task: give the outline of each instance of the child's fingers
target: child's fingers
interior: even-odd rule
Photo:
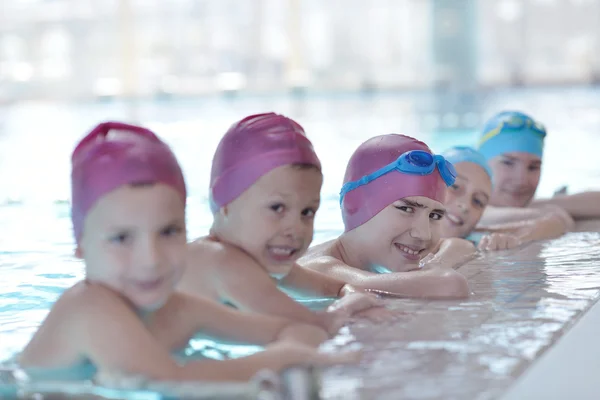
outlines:
[[[503,235],[496,235],[495,240],[495,248],[491,249],[494,250],[505,250],[507,247],[507,238]]]
[[[522,243],[520,239],[515,236],[511,236],[509,242],[509,247],[507,248],[514,248],[520,246]]]
[[[478,246],[479,250],[486,251],[494,251],[511,249],[516,247],[521,244],[521,240],[514,235],[499,233],[495,233],[493,234],[484,236],[481,240]]]
[[[336,335],[340,329],[348,322],[349,316],[347,313],[340,313],[341,309],[337,309],[334,311],[330,311],[323,314],[325,328],[330,335]]]
[[[316,353],[313,362],[316,365],[325,365],[348,364],[354,364],[359,363],[363,356],[363,350],[353,350],[337,353]]]
[[[484,251],[486,251],[490,242],[491,235],[486,235],[482,237],[478,245],[478,249]]]
[[[427,264],[431,262],[435,257],[436,256],[432,253],[429,253],[428,255],[423,258],[419,261],[419,268],[423,268],[427,266]]]

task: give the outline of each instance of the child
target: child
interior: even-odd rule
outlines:
[[[509,223],[475,232],[475,228],[488,205],[492,190],[492,172],[483,155],[476,150],[466,146],[458,146],[449,149],[443,153],[444,157],[453,164],[457,172],[456,182],[449,187],[445,202],[446,216],[442,221],[442,237],[446,240],[453,238],[466,238],[477,243],[480,250],[490,251],[508,249],[536,240],[548,239],[562,235],[569,229],[562,218],[554,213],[550,213],[524,221]]]
[[[314,247],[299,262],[304,268],[321,271],[360,288],[385,291],[399,296],[429,298],[466,298],[469,293],[466,279],[457,272],[438,263],[428,262],[426,268],[421,269],[420,263],[428,254],[440,251],[462,254],[461,248],[456,251],[452,240],[449,245],[440,250],[440,231],[445,212],[444,201],[447,186],[452,185],[455,179],[455,172],[451,164],[438,155],[433,155],[427,145],[413,138],[403,135],[392,134],[374,137],[361,144],[351,157],[347,167],[340,202],[345,229],[344,233],[338,238]],[[459,239],[471,248],[472,244]]]
[[[275,315],[322,326],[332,333],[336,332],[348,314],[362,311],[378,304],[375,296],[358,293],[349,285],[320,273],[299,268],[295,262],[306,250],[312,241],[314,217],[319,207],[322,181],[321,164],[301,126],[291,119],[272,113],[247,116],[232,126],[219,143],[212,164],[210,187],[210,199],[214,220],[209,235],[190,244],[189,264],[179,288],[186,293],[208,296],[243,310]],[[280,288],[305,296],[344,298],[326,312],[313,312],[282,292]]]
[[[284,319],[266,316],[245,314],[211,301],[191,297],[173,292],[185,268],[186,231],[185,216],[186,188],[180,166],[168,146],[149,130],[119,122],[108,122],[99,125],[79,143],[72,156],[72,221],[77,245],[75,255],[85,261],[86,279],[67,290],[58,300],[19,358],[20,365],[32,373],[40,372],[45,377],[56,375],[56,379],[90,379],[98,372],[109,375],[116,373],[139,375],[156,380],[246,380],[263,367],[278,370],[295,363],[328,363],[349,360],[353,355],[328,356],[311,349],[328,337],[323,330],[310,325],[292,324]],[[199,331],[219,338],[268,346],[266,350],[248,357],[225,361],[205,360],[180,364],[169,354],[185,346],[190,338]]]
[[[466,238],[471,234],[488,204],[492,189],[491,172],[484,157],[477,151],[468,147],[458,146],[449,149],[442,154],[454,167],[457,172],[456,181],[449,186],[445,200],[446,215],[442,222],[442,237],[449,238],[455,237]]]
[[[545,127],[526,114],[515,111],[503,111],[489,119],[482,130],[478,149],[489,164],[494,182],[494,186],[490,199],[490,204],[480,221],[480,226],[486,228],[494,224],[527,220],[552,213],[563,218],[565,225],[571,229],[575,226],[573,220],[600,217],[600,192],[592,191],[569,195],[562,193],[548,199],[533,199],[540,180],[546,131]]]

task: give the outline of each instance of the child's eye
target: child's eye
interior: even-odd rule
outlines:
[[[501,163],[507,166],[511,166],[514,165],[513,161],[509,160],[502,160]]]
[[[461,187],[456,184],[453,184],[452,186],[451,184],[451,187],[453,190],[457,190]]]
[[[444,215],[440,213],[434,212],[432,213],[429,214],[430,219],[437,221],[442,219]]]
[[[402,211],[409,213],[414,213],[414,208],[409,206],[396,206],[394,207]]]
[[[124,244],[131,236],[130,234],[126,233],[119,233],[109,238],[109,241],[116,244]]]
[[[284,211],[284,205],[281,203],[275,203],[270,206],[270,209],[277,213],[280,213]]]
[[[538,165],[531,165],[530,167],[529,165],[529,170],[532,171],[536,171],[540,170],[540,166]]]
[[[307,208],[302,211],[302,216],[311,218],[315,216],[316,212],[316,210],[312,208]]]
[[[167,237],[179,235],[183,230],[182,228],[176,225],[171,225],[161,230],[161,235],[163,236],[167,236]]]
[[[476,207],[480,208],[483,208],[487,206],[486,202],[477,198],[475,198],[473,199],[473,203]]]

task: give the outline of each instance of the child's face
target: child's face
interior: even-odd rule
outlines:
[[[167,300],[181,276],[185,265],[186,243],[185,206],[179,194],[167,185],[156,184],[140,186],[123,186],[102,197],[86,216],[83,233],[77,254],[85,260],[88,280],[104,284],[119,292],[140,309],[149,310],[160,308]]]
[[[320,193],[322,182],[322,173],[315,168],[304,168],[293,166],[283,166],[274,169],[263,176],[239,197],[220,211],[225,213],[225,219],[231,242],[244,250],[263,266],[272,277],[279,279],[287,275],[296,261],[307,249],[312,241],[315,214],[320,204]]]
[[[448,189],[445,204],[447,212],[445,217],[442,222],[442,237],[466,237],[475,227],[479,221],[489,201],[491,194],[492,186],[490,178],[482,167],[472,162],[461,162],[454,165],[457,175],[455,183]]]
[[[403,272],[412,270],[417,268],[420,260],[432,251],[440,239],[441,222],[445,212],[444,206],[439,202],[423,196],[410,196],[397,201],[389,205],[364,224],[350,232],[358,236],[358,240],[362,243],[359,256],[371,267],[382,266],[395,272]]]
[[[535,194],[541,175],[541,166],[542,160],[537,156],[522,152],[515,152],[511,153],[506,153],[493,158],[489,163],[493,173],[494,185],[490,205],[501,207],[525,207],[530,203]]]

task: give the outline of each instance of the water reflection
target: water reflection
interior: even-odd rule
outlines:
[[[331,375],[343,374],[361,377],[366,385],[359,391],[368,397],[422,399],[470,398],[496,398],[546,349],[556,341],[572,323],[598,299],[598,286],[600,282],[600,249],[595,245],[600,239],[600,233],[573,233],[559,239],[543,243],[536,243],[521,249],[483,256],[459,269],[469,278],[474,293],[469,300],[457,302],[422,302],[411,300],[390,300],[389,307],[407,311],[406,317],[392,327],[371,328],[371,335],[361,334],[371,356],[360,372],[350,369],[327,373]]]

